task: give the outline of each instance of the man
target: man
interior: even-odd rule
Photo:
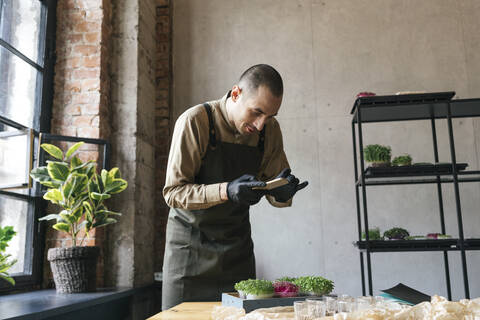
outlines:
[[[162,306],[164,310],[184,301],[218,301],[222,292],[231,292],[235,282],[255,277],[255,262],[249,217],[249,206],[256,204],[265,195],[272,205],[278,207],[290,206],[295,193],[307,186],[308,182],[299,183],[298,179],[290,173],[289,165],[284,151],[280,127],[275,118],[281,105],[283,94],[283,84],[280,74],[271,66],[262,64],[253,66],[244,72],[235,86],[223,98],[190,108],[179,117],[175,125],[168,162],[166,180],[163,195],[171,210],[168,218],[163,273]],[[288,179],[288,184],[268,191],[255,188],[265,186],[265,182],[276,177],[282,177]]]

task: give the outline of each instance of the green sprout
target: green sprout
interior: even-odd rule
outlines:
[[[384,232],[384,237],[393,240],[403,240],[410,235],[408,231],[405,229],[396,227],[388,230]]]
[[[374,163],[390,163],[391,157],[391,148],[388,146],[384,146],[376,144],[372,144],[374,145],[368,145],[364,148],[363,153],[364,151],[364,157],[367,162]]]
[[[288,282],[292,283],[298,278],[292,277],[284,276],[286,277],[282,277],[275,280],[278,282]]]
[[[376,228],[369,229],[368,233],[369,237],[369,240],[381,240],[382,238],[380,231],[380,230],[378,227],[374,227]],[[362,239],[366,239],[366,235],[364,231],[362,233]]]
[[[322,295],[330,293],[334,289],[334,285],[333,281],[324,278],[319,276],[303,276],[305,277],[300,277],[296,279],[293,283],[298,286],[301,292],[312,292],[317,295]]]
[[[412,158],[410,155],[406,154],[404,155],[395,157],[392,161],[392,165],[395,166],[404,166],[411,165],[412,163]]]
[[[274,288],[272,282],[267,280],[251,279],[247,279],[249,280],[244,280],[239,282],[234,285],[235,290],[239,291],[243,291],[246,294],[258,295],[265,294],[270,294],[274,292]]]

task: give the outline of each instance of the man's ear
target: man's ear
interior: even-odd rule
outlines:
[[[231,94],[232,101],[236,102],[239,98],[242,91],[242,90],[238,85],[234,85],[232,89]]]

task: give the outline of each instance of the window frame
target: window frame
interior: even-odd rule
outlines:
[[[33,149],[37,151],[39,141],[37,132],[51,132],[51,118],[53,99],[53,82],[55,59],[56,17],[57,0],[37,0],[42,4],[41,11],[40,28],[45,32],[40,35],[39,54],[43,54],[43,66],[41,66],[27,57],[4,40],[0,39],[0,46],[30,65],[39,71],[37,74],[35,94],[34,112],[36,116],[33,121],[33,131],[35,135]],[[47,203],[38,192],[39,188],[38,184],[33,184],[26,194],[12,192],[0,189],[0,196],[28,202],[25,257],[24,268],[24,273],[12,275],[16,282],[14,287],[4,281],[0,283],[0,292],[13,291],[24,289],[31,289],[41,284],[42,278],[45,243],[45,226],[37,220],[46,209]],[[1,116],[1,122],[18,129],[31,129]],[[0,0],[1,5],[4,0]]]

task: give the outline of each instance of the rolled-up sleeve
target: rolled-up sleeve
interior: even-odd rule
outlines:
[[[202,163],[202,159],[208,147],[208,119],[206,113],[200,108],[196,107],[193,111],[188,111],[181,115],[176,122],[172,138],[167,168],[165,185],[163,191],[163,195],[167,204],[171,207],[191,210],[204,209],[226,202],[220,198],[220,183],[212,184],[195,184],[195,177],[198,173]]]

